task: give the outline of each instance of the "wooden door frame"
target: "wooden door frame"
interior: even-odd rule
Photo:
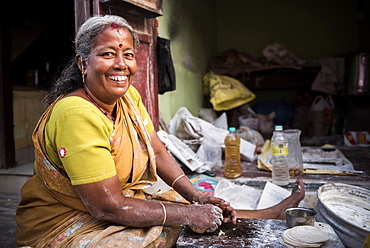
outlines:
[[[16,166],[14,132],[13,107],[13,95],[11,77],[11,56],[10,51],[11,43],[9,22],[9,15],[10,11],[6,8],[7,4],[2,5],[0,16],[0,168],[8,168]],[[151,64],[151,70],[148,76],[150,85],[142,93],[151,97],[142,100],[145,104],[152,119],[155,129],[158,130],[159,126],[158,93],[157,62],[156,64],[156,30],[154,17],[158,16],[162,14],[162,9],[155,13],[146,9],[142,9],[142,18],[150,19],[149,23],[151,27],[150,35],[139,33],[139,38],[142,43],[150,44],[150,54],[153,60]],[[89,17],[94,14],[102,14],[101,3],[102,0],[74,0],[75,24],[75,31]],[[104,3],[109,0],[103,0]],[[157,1],[161,4],[160,0]]]
[[[13,110],[13,97],[11,77],[11,38],[9,22],[9,13],[12,13],[7,8],[7,4],[1,6],[0,17],[0,168],[8,168],[16,166],[15,153],[14,129]]]
[[[101,6],[99,0],[74,0],[75,26],[75,31],[77,32],[79,26],[86,20],[91,16],[94,15],[102,14]],[[92,10],[92,14],[91,11],[91,5],[93,6]]]
[[[140,6],[133,4],[131,0],[123,0],[119,2],[122,9],[116,12],[125,18],[124,14],[130,15],[130,13],[126,11],[125,7],[132,6],[136,6],[135,15],[139,14],[142,19],[146,21],[148,28],[148,33],[144,33],[136,30],[139,38],[140,45],[146,45],[148,48],[148,53],[151,59],[148,63],[150,67],[146,74],[148,84],[143,87],[139,87],[137,88],[142,97],[143,102],[152,120],[155,130],[159,130],[159,118],[158,95],[157,57],[157,39],[156,22],[155,17],[162,14],[162,10],[161,8],[162,4],[161,0],[158,0],[160,7],[157,12],[151,11]],[[76,32],[81,24],[92,15],[104,14],[103,11],[102,2],[109,4],[109,0],[74,0],[75,8],[75,28]],[[135,84],[135,78],[134,80],[134,86]]]

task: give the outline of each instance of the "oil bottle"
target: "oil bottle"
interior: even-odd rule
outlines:
[[[241,162],[240,157],[240,138],[238,134],[236,133],[236,129],[235,127],[231,127],[229,128],[229,132],[227,135],[224,140],[225,150],[225,162],[224,173],[225,177],[230,178],[236,178],[240,176],[241,176],[242,170]]]

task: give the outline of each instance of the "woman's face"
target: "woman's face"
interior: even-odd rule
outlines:
[[[136,73],[137,66],[135,56],[133,38],[129,30],[125,28],[120,28],[112,25],[105,28],[102,33],[97,36],[94,42],[92,49],[91,54],[86,61],[86,79],[85,83],[87,87],[98,99],[107,104],[113,104],[117,99],[125,94],[132,82],[134,74]]]

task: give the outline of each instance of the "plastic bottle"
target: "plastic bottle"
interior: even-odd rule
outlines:
[[[276,126],[271,140],[272,160],[272,182],[277,185],[283,186],[288,185],[289,181],[289,169],[287,161],[288,149],[289,151],[288,144],[288,140],[284,135],[282,126]]]
[[[241,176],[242,170],[241,162],[240,157],[240,138],[238,134],[236,133],[236,129],[235,127],[231,127],[229,128],[229,132],[227,135],[224,140],[225,148],[225,164],[224,173],[225,177],[230,178],[235,178]]]

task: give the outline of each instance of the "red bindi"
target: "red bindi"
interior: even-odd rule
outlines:
[[[121,44],[119,44],[119,48],[122,48],[123,45]]]
[[[110,26],[111,24],[111,28],[116,29],[118,29],[120,26],[116,23],[111,23]]]
[[[116,23],[111,23],[110,25],[112,29],[116,29],[119,35],[122,35],[122,30],[119,28],[121,28],[120,25],[119,25]]]

